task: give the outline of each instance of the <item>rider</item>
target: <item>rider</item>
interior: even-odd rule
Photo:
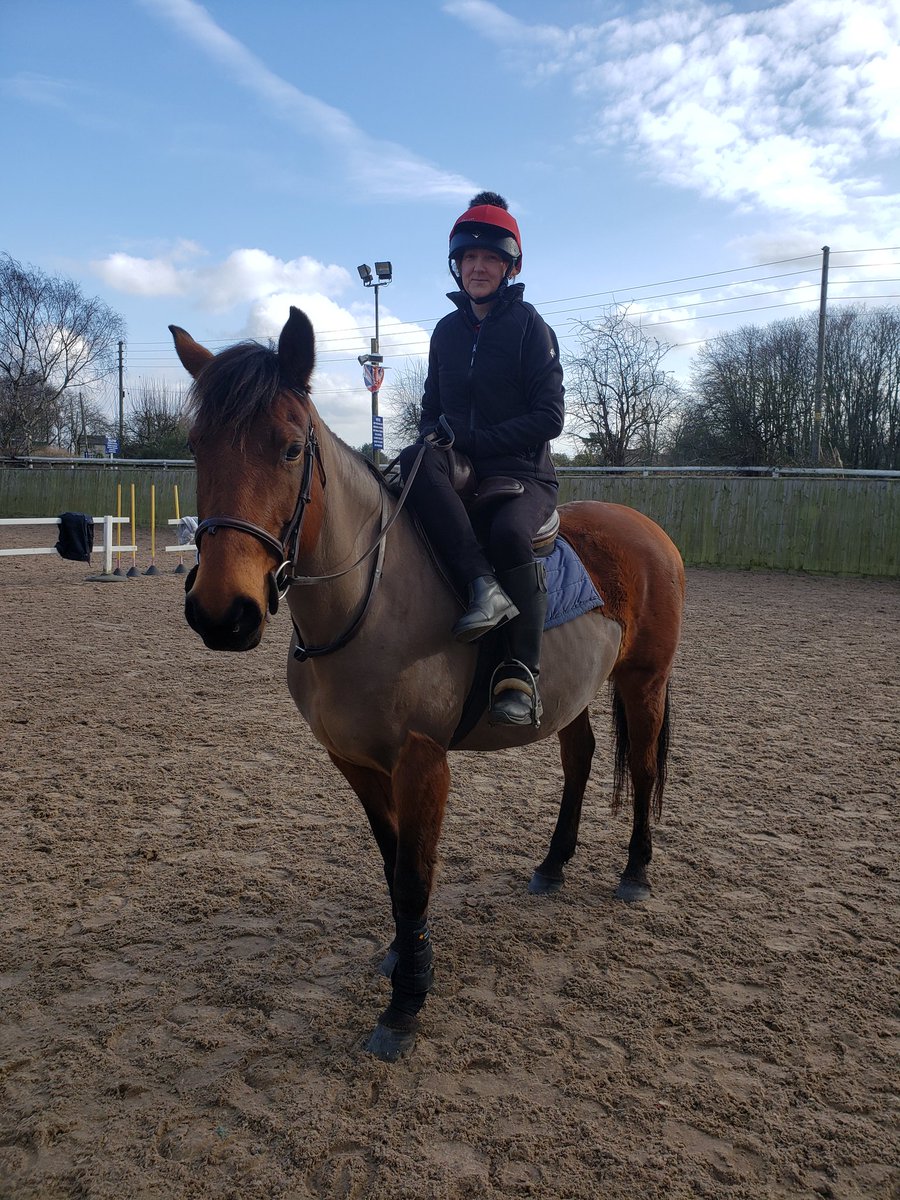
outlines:
[[[490,708],[490,723],[520,725],[537,723],[542,711],[536,683],[547,600],[543,563],[534,560],[531,538],[552,515],[557,502],[558,484],[548,445],[562,431],[564,420],[563,378],[556,335],[523,297],[524,285],[513,282],[522,268],[522,242],[518,227],[504,199],[493,192],[478,193],[450,231],[449,268],[461,290],[448,294],[456,310],[440,320],[432,333],[418,444],[404,449],[399,462],[405,480],[423,442],[426,448],[408,498],[459,588],[468,595],[468,609],[452,628],[457,641],[470,642],[508,621],[506,660],[495,676]],[[488,512],[484,549],[477,538],[464,503],[451,484],[449,455],[441,446],[452,439],[453,448],[471,459],[477,480],[501,476],[521,481],[522,493],[495,503]]]

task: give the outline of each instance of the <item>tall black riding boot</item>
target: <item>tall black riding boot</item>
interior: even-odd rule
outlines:
[[[498,574],[504,589],[519,610],[519,616],[510,622],[506,633],[507,658],[495,672],[491,685],[491,705],[489,717],[490,724],[540,725],[542,706],[537,686],[539,673],[541,644],[547,608],[547,595],[544,563],[538,561],[527,563]]]

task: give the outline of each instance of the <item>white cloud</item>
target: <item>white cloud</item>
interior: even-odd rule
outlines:
[[[180,241],[167,253],[151,258],[143,258],[121,253],[116,253],[92,263],[91,268],[105,283],[126,294],[149,296],[191,296],[198,307],[211,311],[226,311],[238,305],[263,300],[281,292],[334,294],[342,292],[350,283],[350,275],[343,267],[323,264],[306,256],[284,261],[258,248],[237,249],[219,263],[193,265],[192,261],[205,253],[194,242]]]
[[[529,65],[532,78],[564,77],[579,101],[596,109],[579,136],[580,145],[613,145],[625,148],[636,162],[665,182],[734,204],[779,215],[849,222],[865,202],[868,220],[877,238],[894,237],[897,199],[877,166],[889,175],[900,138],[900,8],[894,0],[792,0],[741,13],[701,1],[662,5],[592,26],[527,25],[488,0],[448,0],[443,9],[499,45],[510,64]]]
[[[23,72],[0,80],[0,90],[20,100],[40,106],[66,110],[70,105],[73,92],[78,92],[82,89],[66,81],[30,72]]]
[[[0,93],[36,107],[55,110],[82,126],[97,130],[108,130],[114,128],[115,122],[109,112],[101,108],[97,96],[92,90],[81,83],[31,72],[20,73],[0,79]]]
[[[141,0],[145,7],[156,13],[190,40],[212,59],[222,65],[235,82],[256,96],[272,116],[288,123],[305,135],[320,140],[328,149],[342,152],[351,176],[358,182],[365,184],[368,194],[390,197],[461,199],[469,196],[477,186],[463,176],[445,171],[395,143],[372,138],[356,125],[344,112],[309,95],[271,71],[243,45],[217,25],[205,8],[193,0]]]
[[[105,259],[91,264],[91,269],[108,285],[125,294],[144,296],[172,296],[184,294],[188,290],[188,278],[170,261],[140,258],[118,252],[110,255]]]
[[[316,332],[317,368],[313,379],[315,403],[326,422],[351,445],[361,445],[371,439],[371,399],[364,387],[357,356],[370,350],[374,319],[373,305],[358,298],[345,306],[340,298],[355,287],[346,269],[304,256],[287,262],[257,248],[238,249],[219,262],[211,262],[203,248],[184,239],[153,258],[117,253],[91,264],[91,270],[109,286],[127,294],[149,297],[179,297],[182,310],[227,316],[227,341],[233,342],[248,338],[276,341],[293,304],[308,314]],[[396,319],[382,300],[379,324],[380,350],[390,357],[428,353],[429,334],[423,327]],[[180,370],[173,353],[171,367],[180,379]],[[193,324],[188,314],[178,323]],[[222,349],[219,338],[209,348]]]

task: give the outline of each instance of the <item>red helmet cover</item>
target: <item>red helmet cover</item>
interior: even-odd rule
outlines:
[[[516,262],[522,257],[522,243],[517,221],[507,210],[498,206],[484,204],[470,208],[457,219],[450,233],[450,258],[472,246],[483,245],[495,250]],[[498,231],[492,235],[491,230]]]

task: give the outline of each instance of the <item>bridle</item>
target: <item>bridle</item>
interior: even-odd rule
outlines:
[[[233,529],[253,536],[274,554],[280,565],[268,574],[268,610],[273,616],[278,610],[280,602],[292,586],[309,586],[343,577],[357,568],[368,558],[377,552],[364,599],[355,617],[338,637],[327,643],[316,646],[306,645],[292,615],[296,641],[292,656],[300,661],[329,654],[345,646],[358,632],[370,609],[377,585],[381,579],[387,534],[394,525],[405,502],[425,450],[424,445],[415,459],[392,516],[387,521],[387,501],[381,472],[374,466],[370,467],[379,478],[381,501],[378,536],[373,544],[350,566],[338,572],[316,576],[296,575],[292,570],[298,557],[305,515],[311,502],[313,477],[317,467],[324,494],[327,480],[314,424],[310,418],[307,428],[302,476],[294,511],[279,539],[260,526],[240,518],[217,516],[206,518],[197,525],[194,538],[199,560],[186,577],[185,592],[191,591],[198,570],[201,541],[206,534],[213,536],[221,528]],[[290,387],[299,398],[308,399],[308,393]]]

